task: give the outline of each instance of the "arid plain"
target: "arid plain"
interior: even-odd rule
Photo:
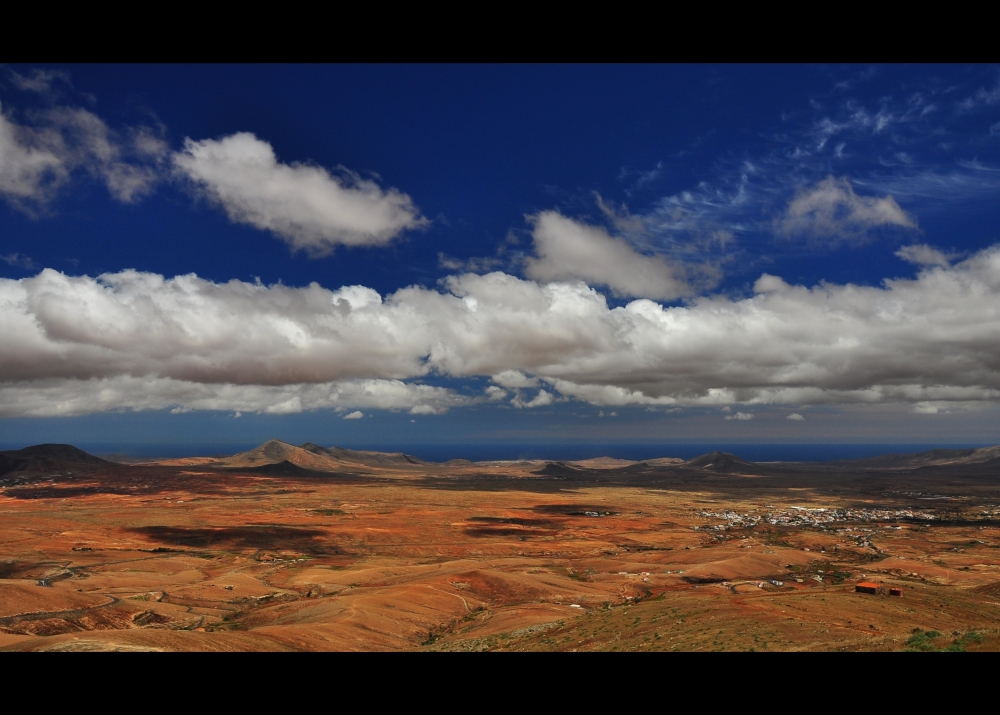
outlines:
[[[486,651],[547,650],[998,650],[1000,641],[1000,448],[934,452],[837,463],[750,463],[720,452],[695,459],[426,463],[408,456],[271,442],[236,456],[123,463],[97,459],[68,446],[48,445],[0,453],[0,650],[433,650]],[[860,580],[879,583],[887,593],[856,593]]]

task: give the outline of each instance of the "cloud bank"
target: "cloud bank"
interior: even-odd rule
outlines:
[[[470,404],[471,400],[448,389],[393,380],[352,380],[313,384],[292,384],[280,386],[209,384],[155,377],[118,376],[109,378],[77,379],[57,379],[0,383],[0,417],[30,417],[75,416],[111,410],[130,410],[171,409],[175,414],[197,410],[216,410],[270,414],[290,414],[322,409],[332,409],[339,412],[361,408],[383,410],[406,410],[413,414],[440,414],[452,408]]]
[[[318,165],[279,163],[272,146],[246,131],[216,140],[185,140],[184,149],[172,156],[175,167],[210,200],[223,208],[230,220],[273,232],[295,249],[301,249],[314,256],[328,255],[337,245],[384,245],[404,231],[426,225],[409,196],[394,189],[382,190],[376,183],[344,170],[337,177]]]
[[[182,408],[282,412],[327,408],[409,409],[417,414],[442,411],[474,401],[452,390],[412,383],[431,374],[453,377],[491,376],[496,388],[477,400],[506,400],[512,389],[514,406],[537,407],[553,402],[557,395],[598,405],[722,405],[909,402],[927,411],[940,405],[1000,400],[1000,245],[952,265],[926,265],[916,278],[886,280],[881,287],[824,284],[811,288],[789,285],[776,276],[762,275],[751,298],[703,297],[681,307],[665,307],[645,298],[611,309],[601,294],[580,281],[537,283],[501,273],[449,276],[440,291],[411,286],[384,297],[362,285],[330,290],[315,284],[299,288],[232,281],[220,284],[191,275],[171,278],[133,271],[77,278],[48,269],[29,279],[0,279],[0,402],[4,415],[76,414],[118,407],[142,409],[175,405]],[[532,400],[523,399],[521,389],[539,389]]]

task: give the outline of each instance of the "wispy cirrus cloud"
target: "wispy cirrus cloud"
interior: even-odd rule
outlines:
[[[736,155],[723,155],[695,185],[653,200],[650,208],[639,213],[658,245],[658,249],[668,255],[684,248],[714,257],[752,245],[756,253],[783,250],[772,240],[794,236],[815,245],[837,235],[831,246],[856,244],[861,224],[872,225],[872,219],[907,229],[917,224],[919,216],[993,198],[1000,189],[1000,146],[992,140],[1000,115],[1000,84],[968,88],[962,100],[962,89],[928,82],[925,86],[866,102],[849,95],[870,77],[834,84],[829,92],[783,114],[771,132],[765,132]],[[704,238],[721,232],[733,238],[724,249],[706,243]],[[836,231],[824,217],[832,214],[849,220],[836,222]],[[827,181],[832,175],[842,181],[839,192]],[[823,220],[796,221],[797,214]],[[821,204],[803,201],[809,195]],[[846,234],[855,240],[841,241]],[[869,207],[856,212],[852,207]]]
[[[52,93],[56,84],[69,84],[69,75],[64,72],[35,68],[22,74],[12,70],[8,74],[9,81],[20,90],[32,92],[43,95],[48,95]]]
[[[0,260],[10,266],[20,268],[24,270],[36,270],[38,267],[32,259],[25,255],[16,252],[5,255],[0,255]]]
[[[965,111],[971,111],[980,108],[1000,104],[1000,76],[998,76],[995,83],[992,87],[981,87],[961,101],[958,106]]]

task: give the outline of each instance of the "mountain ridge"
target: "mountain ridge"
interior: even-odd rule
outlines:
[[[594,472],[656,468],[672,468],[720,473],[759,473],[804,468],[811,470],[834,468],[889,470],[935,469],[953,467],[976,471],[1000,469],[1000,445],[963,449],[936,449],[920,452],[887,454],[851,460],[782,462],[778,463],[752,462],[728,452],[714,451],[686,460],[667,457],[636,461],[604,457],[581,460],[527,460],[539,464],[540,470],[535,474],[560,473],[579,475]],[[472,466],[468,460],[451,460],[438,464],[400,452],[385,452],[321,446],[310,442],[296,445],[272,438],[252,449],[226,457],[157,460],[144,463],[177,466],[194,465],[213,468],[255,470],[271,465],[264,472],[291,474],[297,469],[309,472],[356,472],[374,469],[405,469],[438,466]],[[99,458],[69,444],[39,444],[16,450],[0,451],[0,474],[121,466],[118,462]],[[483,463],[494,467],[496,462]],[[130,459],[127,463],[142,463]]]
[[[330,472],[375,467],[403,467],[427,464],[418,458],[400,453],[393,453],[353,450],[337,447],[326,448],[309,442],[298,445],[293,445],[273,438],[255,448],[214,462],[214,466],[249,469],[286,462],[299,468],[311,471]]]

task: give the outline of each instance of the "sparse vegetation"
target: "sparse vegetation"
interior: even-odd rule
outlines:
[[[916,628],[911,636],[906,642],[906,646],[904,650],[914,652],[965,652],[970,645],[984,642],[983,635],[975,631],[971,631],[964,633],[954,632],[952,636],[958,636],[951,639],[936,630],[926,631]]]
[[[542,479],[529,468],[508,468],[504,479],[478,479],[466,464],[457,478],[445,467],[410,467],[404,472],[381,471],[375,479],[346,482],[282,475],[181,475],[167,467],[117,466],[105,476],[63,485],[46,480],[17,484],[0,531],[9,547],[0,568],[0,632],[59,640],[84,631],[94,638],[146,638],[169,647],[174,630],[206,631],[205,643],[239,643],[269,648],[356,647],[444,650],[766,650],[807,649],[945,651],[997,649],[1000,583],[975,565],[1000,544],[1000,531],[969,524],[974,505],[937,522],[906,524],[841,521],[793,526],[763,523],[710,533],[690,529],[705,523],[699,511],[746,515],[792,508],[762,506],[786,497],[788,482],[756,478],[755,493],[775,489],[766,499],[746,496],[744,477],[718,475],[692,483],[644,474],[641,482],[576,482],[570,491],[563,476]],[[845,513],[878,513],[906,507],[904,491],[937,493],[929,488],[880,487],[876,501],[870,473],[852,497],[843,496]],[[854,593],[853,584],[862,578],[905,589],[902,599]],[[793,505],[831,504],[833,497],[798,491]],[[978,482],[967,487],[982,495],[994,487]],[[51,518],[72,527],[43,528]],[[930,622],[937,630],[912,630]],[[1,611],[23,601],[18,612]]]

